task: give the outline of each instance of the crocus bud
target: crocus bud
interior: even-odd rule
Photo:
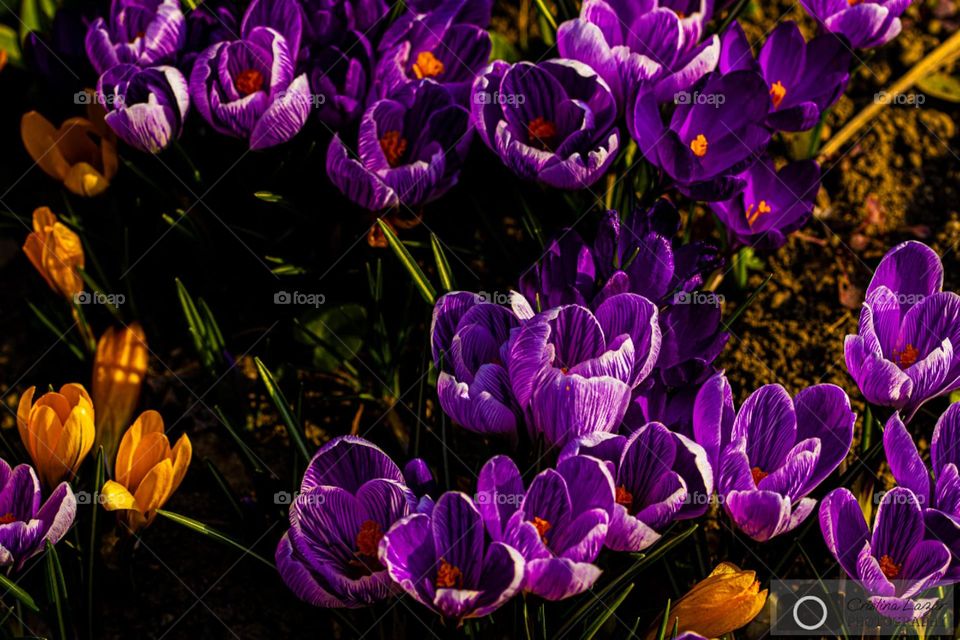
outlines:
[[[148,364],[148,350],[145,335],[140,324],[136,322],[122,329],[111,327],[101,337],[97,345],[93,374],[93,398],[96,409],[96,445],[103,447],[105,460],[113,462],[122,432],[129,424],[138,401],[143,380]]]
[[[23,246],[24,253],[53,290],[69,300],[84,290],[84,283],[76,268],[84,267],[84,252],[79,236],[59,221],[54,213],[47,207],[39,207],[33,213],[33,231],[28,236]]]
[[[725,562],[718,564],[708,577],[698,583],[670,608],[668,628],[672,628],[674,619],[679,619],[677,628],[679,632],[692,631],[709,638],[718,638],[744,626],[755,618],[766,602],[767,590],[760,591],[754,571],[744,571],[732,563]],[[648,638],[656,637],[655,631]]]
[[[49,487],[55,487],[61,480],[72,479],[80,465],[91,449],[95,435],[95,423],[94,408],[88,393],[81,384],[71,383],[62,386],[59,392],[50,391],[34,402],[35,387],[29,388],[20,399],[17,416],[18,429],[23,443],[44,483]]]
[[[192,456],[192,446],[188,437],[184,433],[172,448],[165,433],[163,419],[157,411],[149,410],[141,414],[124,435],[120,443],[115,466],[115,479],[105,483],[101,490],[101,500],[107,511],[120,511],[120,520],[131,533],[151,524],[156,515],[156,511],[164,505],[183,480]]]

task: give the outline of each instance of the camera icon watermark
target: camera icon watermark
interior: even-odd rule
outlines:
[[[91,292],[84,291],[74,294],[73,300],[76,305],[108,305],[118,309],[120,305],[124,305],[127,297],[123,294],[110,294],[99,292]]]
[[[775,580],[771,581],[768,602],[772,636],[827,637],[844,635],[846,630],[869,629],[872,637],[899,635],[903,629],[901,619],[916,618],[923,624],[927,638],[948,633],[952,638],[955,621],[955,611],[952,585],[935,587],[924,593],[902,598],[880,598],[868,592],[855,580]],[[912,585],[905,581],[889,580],[897,593],[906,593]]]
[[[291,292],[285,291],[279,291],[274,293],[273,302],[278,305],[288,305],[311,306],[318,308],[325,303],[325,295],[317,293],[307,293],[295,291]]]

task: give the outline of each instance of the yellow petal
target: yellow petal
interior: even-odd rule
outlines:
[[[70,168],[70,164],[64,157],[62,151],[57,147],[57,142],[60,135],[50,122],[35,110],[23,115],[21,121],[21,137],[28,153],[31,157],[43,171],[52,177],[62,181]]]
[[[132,459],[130,470],[125,483],[128,488],[135,492],[144,479],[155,466],[170,458],[170,452],[169,439],[162,433],[152,432],[144,435]]]
[[[92,407],[85,401],[81,401],[72,411],[69,418],[64,426],[64,430],[69,437],[70,443],[64,450],[64,455],[62,459],[72,474],[75,474],[80,465],[88,454],[93,445],[95,437],[95,427]]]
[[[39,398],[35,404],[33,409],[34,413],[38,407],[45,406],[51,408],[56,414],[61,422],[65,422],[69,416],[72,406],[68,398],[62,394],[55,392],[48,392]]]
[[[109,180],[93,166],[86,162],[80,162],[71,166],[66,173],[63,180],[64,185],[72,192],[80,196],[91,197],[96,196],[104,192],[109,186]]]
[[[105,483],[101,489],[100,496],[100,500],[105,509],[109,511],[122,510],[140,510],[133,495],[122,485],[112,480]]]
[[[39,474],[47,486],[53,487],[65,474],[64,466],[54,454],[63,433],[63,426],[55,411],[47,405],[35,406],[32,413],[29,429],[30,440],[27,446]]]
[[[135,493],[135,497],[142,513],[149,517],[151,513],[162,506],[172,493],[173,481],[173,466],[169,459],[163,461],[151,469],[140,484]]]
[[[98,342],[93,375],[93,395],[97,409],[97,443],[103,446],[108,460],[113,461],[123,428],[128,425],[139,398],[142,382],[148,366],[148,352],[145,335],[139,324],[135,322],[121,330],[111,327],[103,334]]]
[[[178,440],[171,453],[174,471],[174,476],[171,490],[171,494],[177,489],[185,476],[192,457],[192,445],[187,435],[183,434]]]
[[[17,420],[18,430],[22,441],[29,454],[33,457],[31,444],[32,438],[29,427],[30,421],[30,417],[33,404],[33,399],[36,387],[32,386],[21,396],[18,406],[17,415]]]
[[[148,433],[163,432],[164,428],[162,418],[158,412],[149,409],[141,414],[123,436],[118,450],[115,467],[115,476],[118,482],[130,487],[129,477],[133,466],[135,457],[143,436]]]

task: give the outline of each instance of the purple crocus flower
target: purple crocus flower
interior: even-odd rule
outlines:
[[[608,548],[619,551],[641,551],[659,540],[664,530],[674,521],[698,517],[708,509],[713,491],[713,472],[704,449],[685,436],[672,432],[660,423],[653,422],[641,427],[628,437],[606,433],[591,434],[570,442],[560,455],[560,462],[574,455],[592,456],[605,461],[613,477],[615,488],[615,504],[605,544]]]
[[[397,465],[381,450],[371,443],[359,437],[341,436],[329,442],[316,453],[304,475],[300,492],[290,508],[290,529],[280,541],[276,553],[277,568],[286,585],[301,599],[319,607],[361,607],[384,599],[395,593],[396,587],[377,556],[381,539],[394,523],[416,510],[416,496],[404,483],[404,477]]]
[[[944,582],[960,582],[960,471],[960,403],[954,403],[938,420],[931,440],[931,463],[934,480],[931,484],[930,473],[920,457],[915,444],[898,414],[894,413],[885,425],[883,437],[884,448],[891,471],[898,484],[911,490],[916,496],[923,509],[924,519],[929,537],[945,543],[951,551],[951,564],[944,576]]]
[[[667,174],[676,184],[681,193],[696,200],[712,201],[728,199],[743,188],[745,180],[737,175],[749,166],[766,147],[771,133],[762,125],[769,110],[771,101],[765,81],[758,73],[751,71],[735,71],[728,74],[712,72],[699,81],[690,92],[682,95],[669,122],[664,124],[654,95],[649,92],[640,94],[633,109],[628,109],[627,124],[646,159]]]
[[[153,67],[145,69],[129,64],[120,64],[103,73],[98,83],[97,92],[107,110],[105,122],[121,139],[139,150],[150,153],[158,153],[180,135],[189,105],[189,89],[185,78],[176,68],[168,66]]]
[[[919,597],[924,591],[939,584],[950,563],[950,552],[943,542],[925,536],[922,509],[918,497],[907,488],[898,487],[884,494],[876,514],[872,535],[856,498],[847,488],[837,488],[825,497],[820,508],[820,526],[828,548],[847,574],[858,582],[870,596],[869,600],[879,614],[907,623],[926,614],[937,601],[936,597]]]
[[[234,39],[240,31],[240,14],[236,7],[231,0],[206,0],[186,15],[186,38],[179,65],[187,78],[198,55],[210,46],[221,41]]]
[[[341,33],[345,31],[355,31],[371,41],[376,40],[386,23],[385,19],[389,14],[389,7],[385,0],[299,0],[303,10],[305,21],[305,39],[320,46],[339,39]]]
[[[461,492],[448,492],[440,496],[431,514],[413,514],[399,521],[385,534],[380,544],[380,559],[394,581],[413,598],[447,619],[459,622],[466,618],[487,616],[519,592],[524,576],[524,559],[517,550],[499,541],[485,542],[484,520],[473,500]]]
[[[592,563],[602,548],[614,506],[614,486],[612,477],[604,462],[589,456],[573,456],[559,462],[556,469],[548,469],[536,475],[525,492],[519,470],[509,457],[500,455],[493,458],[484,465],[478,478],[478,504],[491,539],[505,543],[518,550],[526,561],[523,589],[549,600],[561,600],[578,594],[592,587],[602,571]]]
[[[616,431],[629,403],[631,390],[650,375],[660,350],[661,336],[656,306],[644,297],[629,292],[612,296],[598,305],[595,312],[578,305],[561,306],[537,314],[523,324],[509,345],[507,367],[515,398],[526,415],[531,437],[541,433],[548,445],[562,446],[572,438],[598,431]]]
[[[493,62],[474,82],[472,94],[472,119],[481,139],[516,175],[560,189],[579,189],[591,186],[604,174],[616,157],[620,144],[620,135],[615,123],[617,113],[616,104],[608,86],[589,66],[573,60],[554,59],[539,63],[521,62],[512,65],[499,60]]]
[[[445,12],[455,16],[457,22],[474,24],[485,28],[490,22],[493,4],[493,0],[407,0],[406,5],[416,14],[423,14],[435,12]]]
[[[438,370],[437,390],[441,408],[454,420],[466,429],[484,434],[502,435],[516,442],[518,414],[505,364],[507,344],[511,330],[520,325],[516,315],[508,308],[485,301],[476,294],[465,292],[453,292],[440,297],[434,307],[431,335],[434,362]]]
[[[788,163],[778,171],[769,155],[765,156],[739,176],[745,183],[744,190],[731,199],[710,203],[711,208],[727,228],[728,233],[735,242],[764,250],[774,250],[786,244],[786,236],[805,225],[811,216],[820,184],[820,167],[814,160],[806,160]]]
[[[305,75],[294,76],[294,61],[296,52],[291,50],[287,41],[280,33],[269,27],[256,26],[240,40],[223,41],[209,47],[197,57],[190,76],[190,96],[199,113],[219,133],[248,140],[251,149],[262,149],[287,141],[299,132],[308,117],[311,106],[309,85]]]
[[[923,403],[960,387],[960,295],[942,291],[943,267],[938,255],[923,243],[908,241],[893,248],[882,259],[867,289],[860,317],[858,335],[847,335],[844,346],[847,369],[869,403],[899,408],[908,422]]]
[[[792,399],[782,386],[775,384],[764,385],[751,394],[734,417],[732,395],[725,376],[721,373],[708,380],[698,394],[695,405],[693,427],[696,441],[703,446],[717,475],[718,492],[730,517],[745,534],[758,541],[765,541],[794,529],[811,514],[817,501],[806,496],[824,480],[843,460],[850,448],[856,416],[851,410],[845,392],[835,385],[821,384],[808,387]]]
[[[770,128],[785,131],[803,131],[811,128],[819,121],[822,113],[836,102],[842,94],[849,79],[850,51],[835,35],[823,34],[806,43],[795,22],[787,21],[778,25],[765,41],[756,61],[753,56],[750,45],[738,22],[731,23],[724,35],[719,70],[724,73],[740,70],[751,70],[759,72],[767,83],[771,100],[769,114],[765,122]]]
[[[328,176],[347,198],[366,209],[376,211],[400,206],[418,207],[442,195],[457,182],[459,170],[471,141],[468,112],[454,101],[449,92],[432,80],[426,79],[415,85],[409,85],[392,98],[377,101],[366,110],[360,123],[356,158],[336,133],[328,149],[326,164]]]
[[[269,27],[284,36],[291,56],[295,61],[300,51],[303,29],[304,15],[300,0],[252,0],[245,10],[241,24],[241,37],[247,37],[255,27]]]
[[[302,57],[302,65],[309,78],[310,89],[317,107],[317,117],[330,128],[338,130],[353,123],[362,115],[371,87],[374,55],[372,47],[367,38],[358,31],[343,31],[340,38],[332,42],[321,44],[313,43]]]
[[[0,566],[12,566],[14,571],[22,569],[26,561],[44,550],[46,543],[56,544],[67,532],[73,524],[76,510],[76,500],[68,482],[62,482],[41,506],[42,499],[40,483],[33,468],[25,464],[18,465],[12,469],[6,461],[0,459],[0,530]]]
[[[185,20],[180,8],[179,0],[112,0],[108,18],[98,18],[91,23],[88,29],[85,42],[87,54],[97,73],[101,74],[117,64],[128,63],[144,67],[171,61],[183,45],[185,37]]]
[[[712,2],[708,0],[645,0],[638,2],[627,0],[585,0],[579,18],[563,23],[556,34],[560,56],[581,61],[596,70],[611,88],[621,112],[630,107],[639,91],[652,91],[656,102],[672,101],[676,93],[688,90],[705,74],[715,69],[720,52],[719,38],[715,35],[700,43],[704,25],[710,19]]]
[[[900,17],[910,5],[910,0],[822,0],[801,0],[801,3],[809,14],[817,20],[826,31],[846,37],[852,47],[866,49],[877,47],[887,43],[898,35],[902,28]]]
[[[396,44],[382,51],[375,72],[376,95],[381,98],[389,97],[403,86],[426,78],[430,78],[443,85],[451,92],[457,102],[465,104],[471,87],[478,73],[487,65],[492,47],[490,37],[485,29],[474,24],[455,22],[445,10],[411,17],[402,35],[391,35]]]

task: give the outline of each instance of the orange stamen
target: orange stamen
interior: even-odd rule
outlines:
[[[896,350],[893,352],[894,360],[901,369],[905,369],[916,363],[920,354],[919,350],[910,344],[907,344],[903,350]]]
[[[399,163],[405,152],[408,144],[406,139],[402,137],[400,132],[396,130],[392,130],[385,133],[381,138],[379,142],[388,163],[391,167],[396,167]]]
[[[250,95],[262,89],[264,80],[263,76],[257,69],[246,69],[238,74],[234,79],[234,83],[237,90],[241,95],[246,96]]]
[[[692,140],[689,145],[695,156],[699,157],[703,157],[706,155],[708,148],[708,142],[706,138],[703,134],[698,134],[695,139]]]
[[[534,517],[531,522],[538,532],[542,542],[547,543],[546,534],[552,526],[548,521],[539,517]]]
[[[760,481],[767,477],[769,473],[763,471],[758,467],[753,467],[751,470],[752,477],[755,485],[759,485]]]
[[[429,78],[436,77],[445,71],[445,64],[436,58],[432,52],[428,51],[423,51],[418,54],[415,62],[412,67],[412,70],[417,79]]]
[[[625,506],[628,510],[632,507],[633,501],[633,495],[628,491],[624,485],[621,485],[616,488],[615,501],[616,503]]]
[[[17,519],[12,512],[9,512],[0,517],[0,525],[14,523]]]
[[[377,557],[379,544],[384,534],[378,522],[368,520],[362,523],[356,538],[357,549],[359,554],[372,557]]]
[[[760,216],[771,212],[772,208],[767,204],[765,200],[761,200],[754,210],[754,205],[751,204],[748,208],[746,212],[747,221],[749,226],[752,227]]]
[[[771,97],[774,109],[778,108],[782,102],[787,92],[786,88],[778,79],[771,87],[769,93]]]
[[[893,579],[897,577],[901,569],[902,564],[898,564],[888,555],[883,555],[879,560],[879,565],[881,570],[886,577],[890,579]]]
[[[537,144],[544,149],[548,149],[550,140],[556,136],[556,128],[555,124],[547,120],[543,116],[539,116],[528,123],[528,138],[531,145]]]
[[[461,570],[447,562],[444,558],[440,557],[440,566],[437,572],[435,583],[436,588],[458,588],[462,587],[462,582],[463,578]]]

